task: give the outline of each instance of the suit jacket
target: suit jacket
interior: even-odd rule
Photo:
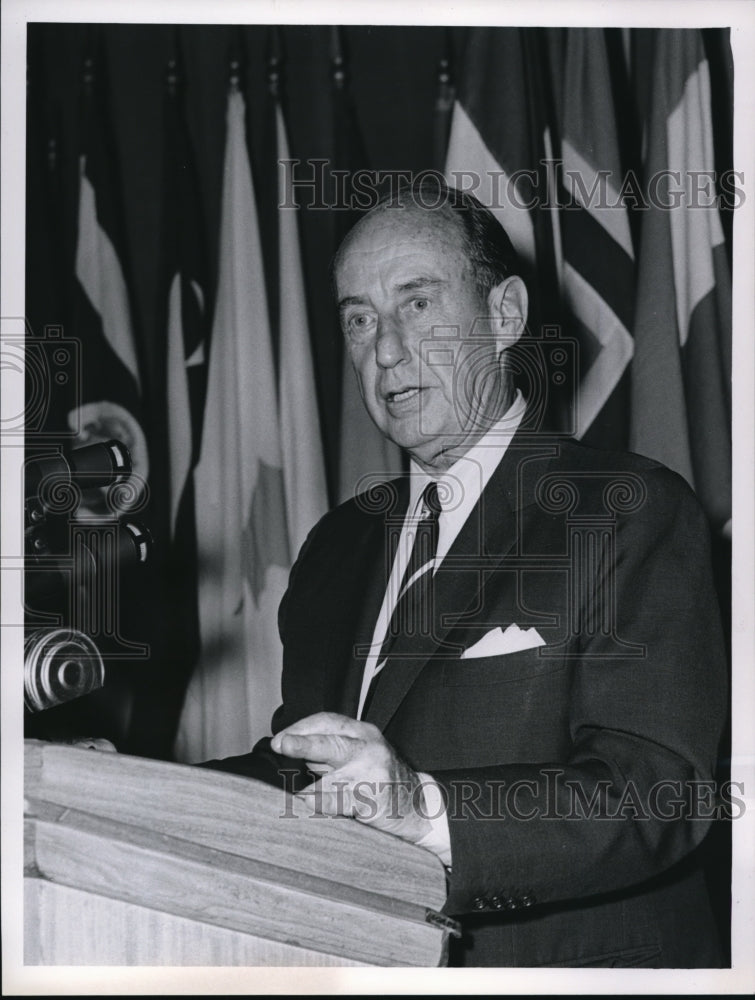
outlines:
[[[446,911],[461,920],[465,935],[450,956],[454,964],[505,966],[647,965],[664,967],[715,966],[719,961],[717,936],[696,851],[708,828],[710,809],[696,809],[701,818],[688,818],[696,782],[711,781],[725,713],[725,665],[719,611],[711,580],[707,525],[691,491],[676,474],[639,456],[593,451],[569,441],[528,437],[519,431],[434,578],[433,634],[397,637],[366,715],[410,765],[435,777],[445,795],[452,852]],[[396,479],[329,512],[312,530],[295,565],[278,615],[284,650],[281,708],[274,715],[273,732],[324,709],[355,715],[364,663],[408,500],[408,483]],[[502,655],[463,659],[459,655],[493,627],[536,628],[546,645]],[[291,771],[291,761],[272,754],[266,739],[248,756],[210,764],[274,781],[279,767]]]

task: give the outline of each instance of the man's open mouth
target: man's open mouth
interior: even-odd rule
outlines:
[[[419,387],[411,387],[395,392],[389,392],[386,397],[387,401],[390,403],[400,403],[411,399],[419,394],[421,390]]]

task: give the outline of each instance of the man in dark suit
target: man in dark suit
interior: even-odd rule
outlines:
[[[512,246],[494,217],[469,196],[449,189],[441,200],[418,188],[381,203],[351,230],[334,261],[334,281],[346,343],[367,409],[380,430],[410,454],[410,476],[368,490],[325,516],[312,530],[293,568],[278,619],[284,646],[283,703],[273,719],[273,735],[250,755],[209,765],[264,778],[295,771],[319,779],[304,790],[316,811],[350,815],[436,852],[448,870],[447,912],[460,920],[465,933],[451,957],[456,964],[503,966],[601,965],[710,966],[719,963],[716,934],[696,853],[709,825],[710,786],[725,709],[724,657],[717,603],[711,582],[706,523],[689,487],[669,470],[638,456],[599,452],[542,432],[538,424],[542,398],[524,399],[511,378],[510,359],[527,321],[527,293]]]

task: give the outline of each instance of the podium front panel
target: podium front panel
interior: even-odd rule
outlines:
[[[457,926],[440,913],[445,896],[445,872],[439,860],[426,851],[346,818],[311,817],[296,799],[259,782],[215,771],[27,740],[25,784],[25,955],[27,964],[226,965],[439,965],[445,962],[448,936]]]

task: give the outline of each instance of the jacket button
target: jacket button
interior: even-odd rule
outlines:
[[[529,894],[525,895],[521,901],[522,906],[527,907],[531,906],[537,901],[534,895]]]
[[[517,908],[517,902],[513,897],[508,897],[505,902],[506,909],[513,910]]]
[[[475,897],[473,901],[473,905],[475,909],[484,909],[486,905],[486,900],[482,897]]]
[[[503,899],[498,896],[494,896],[491,900],[492,907],[499,910],[504,908],[505,903]]]

